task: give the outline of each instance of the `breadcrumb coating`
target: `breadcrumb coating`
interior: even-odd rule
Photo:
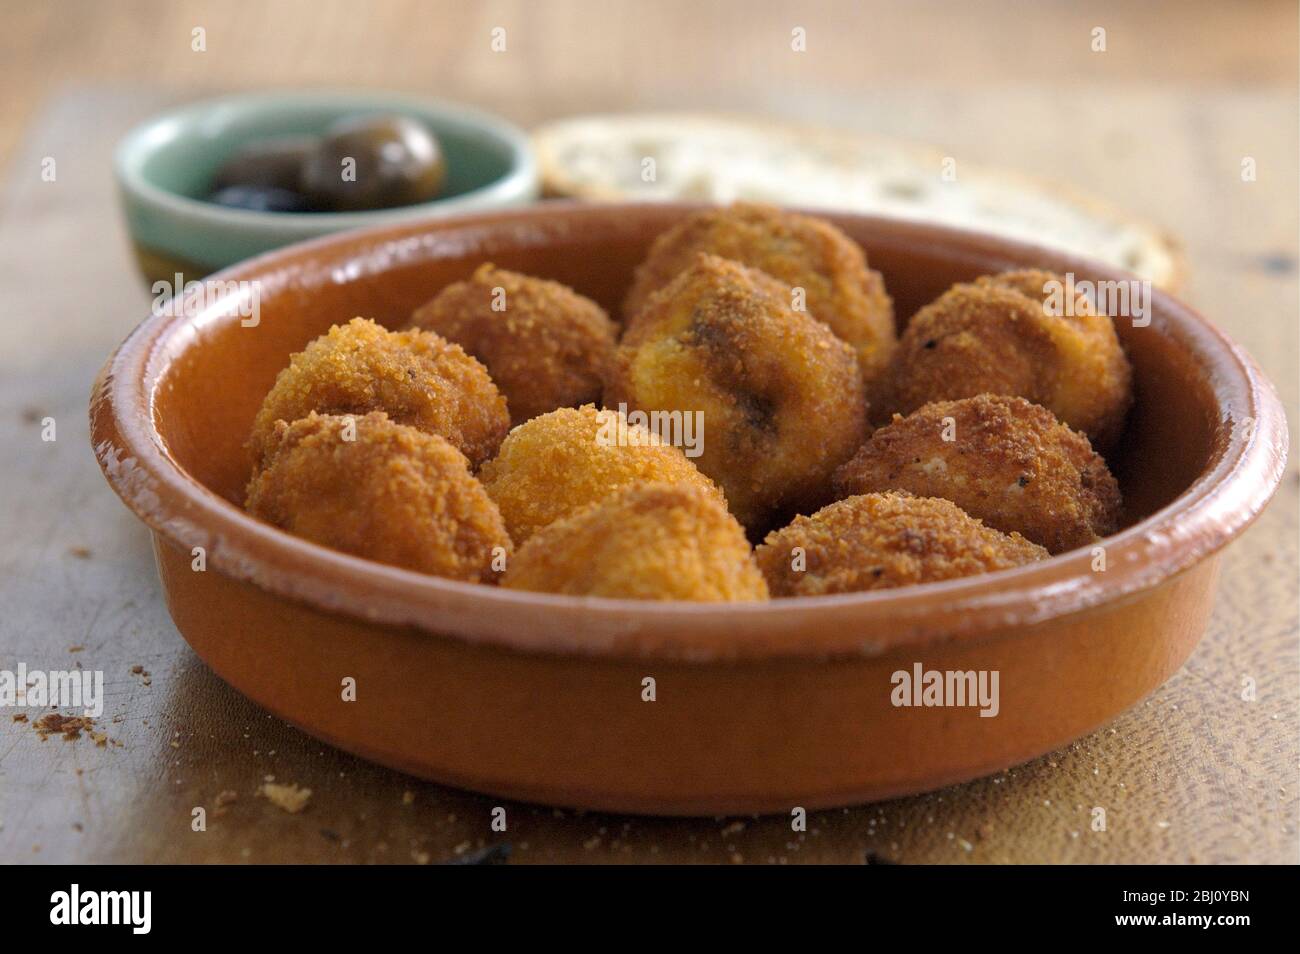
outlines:
[[[505,396],[515,425],[560,407],[572,407],[600,401],[603,376],[616,344],[617,328],[601,307],[562,284],[505,270],[488,263],[480,266],[469,280],[451,284],[413,314],[410,326],[436,333],[457,344],[485,365],[492,379]]]
[[[652,483],[627,487],[540,530],[513,556],[501,584],[507,588],[582,596],[654,600],[725,601],[767,600],[767,586],[754,561],[744,531],[715,494],[697,485]]]
[[[442,437],[391,421],[382,411],[359,416],[310,414],[289,424],[280,420],[270,438],[265,466],[249,482],[245,508],[255,516],[305,539],[365,558],[439,576],[475,582],[493,582],[513,548],[497,508],[470,471],[465,456]]]
[[[1111,317],[1098,314],[1086,295],[1077,294],[1064,315],[1049,314],[1047,282],[1065,283],[1065,278],[1047,271],[1023,270],[978,278],[974,283],[956,285],[915,315],[902,335],[891,369],[892,396],[888,410],[906,414],[926,403],[991,393],[1022,397],[1049,409],[1065,424],[1088,435],[1094,445],[1104,449],[1114,446],[1132,399],[1130,366],[1117,337]]]
[[[1048,557],[1047,551],[1016,533],[1006,534],[985,526],[949,501],[895,492],[850,496],[807,516],[800,516],[782,530],[770,533],[754,554],[773,597],[811,596],[882,589],[963,577],[1017,566]]]
[[[770,521],[788,511],[814,508],[829,500],[831,473],[861,444],[866,424],[862,378],[852,349],[818,320],[790,308],[785,288],[765,273],[715,256],[701,254],[691,266],[649,298],[618,350],[606,392],[606,406],[702,413],[703,453],[695,460],[700,470],[722,486],[734,515],[751,530],[766,529]]]
[[[876,431],[856,455],[835,474],[839,494],[843,496],[902,489],[918,496],[945,498],[991,527],[1008,533],[1017,532],[1054,554],[1086,545],[1118,530],[1121,513],[1120,489],[1102,457],[1094,452],[1086,437],[1056,420],[1050,411],[1021,398],[982,394],[962,400],[932,403]]]
[[[629,424],[623,414],[586,405],[575,409],[560,409],[537,417],[513,429],[502,444],[499,455],[483,467],[480,476],[488,492],[498,506],[511,536],[520,546],[542,528],[590,504],[600,501],[626,485],[653,482],[695,485],[725,504],[725,499],[717,486],[700,472],[680,448],[665,444],[657,433],[642,426]]]
[[[788,287],[783,291],[787,306],[791,303],[790,287],[804,288],[806,311],[827,325],[858,354],[865,382],[872,383],[888,362],[896,343],[893,305],[880,274],[869,268],[864,251],[838,228],[826,221],[761,204],[738,202],[728,207],[702,211],[685,219],[657,238],[644,262],[638,269],[624,305],[624,321],[633,328],[650,296],[694,263],[699,253],[709,253],[762,270]]]
[[[310,413],[363,415],[372,411],[384,411],[393,421],[441,436],[466,455],[474,468],[493,455],[510,426],[506,403],[483,366],[460,347],[435,334],[419,330],[391,332],[372,321],[356,317],[346,325],[335,326],[292,357],[289,366],[281,371],[255,418],[249,445],[256,468],[263,461],[277,421],[294,421]]]

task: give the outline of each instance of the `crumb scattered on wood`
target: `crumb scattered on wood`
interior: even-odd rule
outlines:
[[[285,784],[270,782],[265,782],[258,788],[258,794],[267,799],[284,811],[291,814],[295,814],[303,810],[309,802],[312,792],[311,788],[304,788],[292,783]]]
[[[17,722],[28,722],[28,716],[24,713],[18,713],[12,715],[12,721]]]
[[[65,716],[58,713],[48,713],[31,724],[44,741],[51,735],[60,735],[66,740],[76,740],[84,730],[88,732],[94,727],[94,719],[83,716]]]
[[[402,802],[403,805],[409,805],[413,803],[415,799],[414,793],[409,790],[403,791]]]
[[[68,551],[71,556],[82,559],[90,559],[93,554],[90,548],[83,546],[72,546]]]
[[[222,790],[214,799],[213,815],[219,817],[226,813],[228,805],[238,800],[238,793],[232,790]]]

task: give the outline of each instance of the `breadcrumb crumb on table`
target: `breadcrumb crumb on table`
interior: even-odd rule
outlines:
[[[230,804],[238,800],[238,793],[232,790],[223,790],[215,797],[214,802],[213,815],[219,817],[226,813]]]
[[[312,795],[312,789],[304,788],[292,783],[286,783],[264,782],[258,789],[258,795],[265,798],[277,807],[290,814],[296,814],[305,809]]]
[[[89,732],[95,726],[95,720],[89,717],[81,716],[65,716],[58,713],[48,713],[31,724],[43,741],[51,735],[60,735],[66,740],[74,740],[80,737],[83,731]]]

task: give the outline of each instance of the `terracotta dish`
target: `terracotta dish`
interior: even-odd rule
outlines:
[[[215,277],[259,282],[260,321],[242,326],[237,292],[192,308],[192,315],[147,318],[108,361],[94,388],[90,412],[95,453],[111,486],[152,530],[162,585],[174,622],[195,650],[221,677],[271,711],[334,745],[416,775],[496,795],[565,806],[660,814],[786,813],[911,793],[986,774],[1050,751],[1097,728],[1143,698],[1181,666],[1203,633],[1213,603],[1220,550],[1257,517],[1279,482],[1286,454],[1285,421],[1275,392],[1249,357],[1189,307],[1157,290],[1148,327],[1116,321],[1135,370],[1136,402],[1112,463],[1129,509],[1127,527],[1105,542],[1105,572],[1087,547],[1017,569],[904,589],[749,604],[644,603],[525,593],[425,576],[324,549],[253,520],[239,507],[250,466],[243,445],[259,402],[290,355],[332,325],[362,314],[394,328],[447,283],[468,277],[482,261],[563,282],[615,313],[651,240],[693,205],[546,206],[357,232],[294,246],[238,265]],[[1013,267],[1036,266],[1095,280],[1130,276],[1054,252],[971,233],[855,215],[831,215],[884,274],[902,320],[957,281]],[[894,707],[892,674],[924,670],[997,670],[999,714],[982,718],[977,708]],[[346,678],[356,679],[356,701],[341,699]]]

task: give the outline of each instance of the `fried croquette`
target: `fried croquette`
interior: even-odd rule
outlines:
[[[764,529],[770,519],[792,509],[811,509],[829,500],[829,480],[835,467],[849,458],[862,440],[866,424],[862,377],[852,349],[812,316],[790,309],[785,287],[765,273],[713,255],[703,255],[650,298],[617,351],[606,393],[606,405],[701,415],[703,438],[697,467],[721,486],[734,515],[751,530]]]
[[[947,500],[893,492],[852,496],[832,504],[809,516],[799,516],[786,528],[770,534],[754,554],[773,597],[810,596],[883,589],[962,577],[1017,566],[1048,557],[1047,551],[1016,533],[1005,534],[984,525]]]
[[[1017,532],[1054,554],[1091,543],[1117,530],[1122,509],[1119,487],[1103,459],[1091,448],[1087,437],[1062,424],[1046,409],[1017,397],[982,395],[955,401],[930,403],[876,431],[851,460],[837,471],[834,481],[841,496],[896,490],[950,500],[973,517],[1004,533]]]
[[[726,504],[721,491],[694,466],[681,449],[664,442],[656,432],[638,424],[632,424],[618,411],[598,410],[590,404],[574,409],[560,409],[537,417],[513,429],[502,444],[499,455],[482,467],[480,478],[499,508],[511,536],[520,546],[543,527],[607,496],[625,485],[652,482],[696,485]]]
[[[254,420],[249,446],[256,467],[264,460],[277,420],[292,422],[314,411],[321,414],[363,414],[383,410],[392,420],[445,438],[468,458],[474,468],[493,455],[509,428],[507,404],[483,366],[458,346],[431,332],[416,330],[392,332],[367,319],[357,318],[345,325],[334,327],[292,357],[289,366],[280,372]]]
[[[536,532],[511,559],[501,585],[514,589],[584,596],[656,600],[725,601],[766,600],[767,586],[755,563],[745,533],[714,492],[690,483],[651,483],[627,487]]]
[[[414,312],[410,326],[434,332],[457,344],[484,364],[507,401],[513,425],[560,407],[572,407],[600,401],[603,375],[616,344],[616,326],[598,304],[557,282],[531,277],[484,264],[475,271],[471,279],[447,286],[435,298]]]
[[[497,507],[470,472],[467,458],[444,438],[394,422],[381,411],[360,416],[311,414],[290,424],[280,420],[268,440],[266,464],[249,482],[245,508],[255,516],[313,542],[373,560],[452,579],[481,582],[493,581],[513,548]]]
[[[1131,400],[1131,368],[1116,335],[1112,318],[1098,313],[1086,296],[1078,293],[1067,303],[1065,279],[1047,271],[1026,270],[981,277],[971,284],[957,284],[915,315],[903,333],[891,368],[889,410],[906,414],[926,403],[970,397],[983,393],[1018,396],[1046,407],[1069,426],[1088,435],[1094,445],[1105,450],[1115,445]]]
[[[858,355],[865,381],[873,382],[886,365],[896,344],[893,306],[880,274],[869,268],[864,251],[838,228],[826,221],[759,204],[735,203],[729,207],[703,211],[691,216],[658,237],[637,273],[625,301],[624,316],[629,327],[634,327],[650,296],[694,263],[699,252],[714,254],[766,272],[788,287],[783,292],[787,305],[793,302],[791,288],[803,289],[805,311],[829,326],[838,337],[850,344]]]

